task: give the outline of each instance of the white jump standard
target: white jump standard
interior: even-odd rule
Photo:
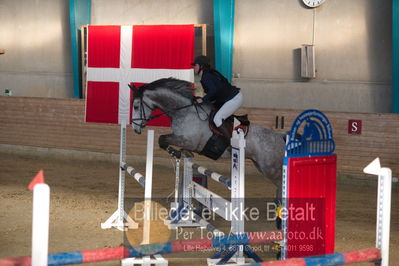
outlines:
[[[132,229],[138,229],[138,224],[131,219],[127,214],[124,209],[124,204],[125,182],[125,170],[120,167],[119,170],[119,175],[118,198],[118,206],[116,211],[103,223],[101,223],[101,229],[109,229],[114,227],[122,231],[126,231],[127,228]],[[126,123],[122,121],[121,125],[120,142],[120,166],[126,161]]]
[[[151,205],[152,183],[153,156],[154,140],[154,130],[148,130],[147,140],[146,171],[145,177],[134,168],[126,163],[126,125],[122,123],[121,128],[120,157],[119,180],[118,209],[115,212],[106,222],[100,225],[104,229],[115,227],[120,230],[134,229],[138,229],[138,224],[128,216],[124,209],[125,174],[126,172],[134,178],[145,190],[144,195],[144,213],[143,236],[142,244],[149,244],[150,236],[150,221]],[[169,263],[162,256],[158,255],[153,258],[148,256],[140,258],[131,258],[123,259],[121,262],[123,266],[132,266],[136,264],[147,265],[155,264],[156,265],[165,266]]]

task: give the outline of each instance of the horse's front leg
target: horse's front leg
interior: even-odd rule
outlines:
[[[166,135],[161,135],[158,140],[160,148],[164,149],[166,150],[168,146],[173,145],[173,146],[177,146],[183,148],[188,149],[187,144],[189,143],[183,136],[179,136],[172,134],[168,134]]]
[[[160,148],[164,149],[165,150],[173,156],[180,158],[181,156],[181,152],[176,150],[169,146],[172,146],[170,145],[181,147],[181,148],[186,150],[190,150],[190,142],[182,136],[177,136],[173,134],[169,134],[165,135],[161,135],[158,140]]]

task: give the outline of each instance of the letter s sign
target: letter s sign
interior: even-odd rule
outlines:
[[[362,124],[362,120],[348,120],[348,134],[355,134],[359,135],[361,134]]]

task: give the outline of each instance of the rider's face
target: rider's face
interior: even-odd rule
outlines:
[[[200,65],[199,64],[195,64],[194,67],[194,73],[198,75],[200,71]]]

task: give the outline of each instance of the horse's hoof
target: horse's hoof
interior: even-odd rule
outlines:
[[[177,158],[175,159],[180,159],[181,157],[181,151],[179,151],[169,146],[169,147],[166,148],[166,150],[171,156]]]

